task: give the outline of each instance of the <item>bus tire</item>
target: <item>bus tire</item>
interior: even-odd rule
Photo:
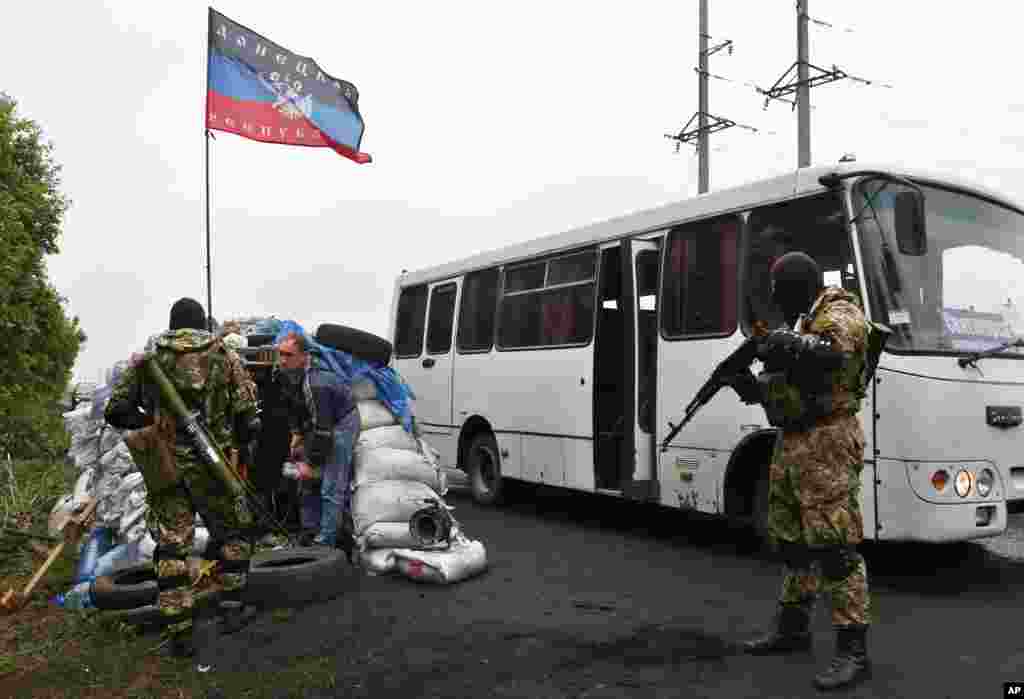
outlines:
[[[493,434],[487,432],[476,435],[471,442],[467,455],[467,469],[472,497],[478,503],[484,505],[496,505],[501,503],[503,494],[503,480],[501,474],[500,457],[497,444]]]
[[[365,361],[387,364],[391,360],[392,344],[387,340],[371,333],[347,326],[335,324],[321,324],[317,329],[314,340],[319,343],[340,351],[345,352]]]
[[[752,497],[751,510],[751,523],[755,537],[762,544],[767,543],[769,536],[768,526],[769,514],[769,500],[770,484],[768,468],[764,468],[755,483]]]

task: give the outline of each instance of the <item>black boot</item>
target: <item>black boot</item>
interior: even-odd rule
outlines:
[[[867,655],[866,644],[867,625],[837,626],[836,653],[829,666],[821,673],[814,678],[814,686],[820,690],[829,690],[850,687],[871,677],[871,664]]]
[[[776,628],[762,637],[745,642],[742,647],[744,653],[756,655],[763,655],[785,653],[810,650],[812,645],[812,639],[810,631],[810,620],[811,604],[786,604],[781,606],[776,618]]]
[[[353,552],[355,547],[354,524],[350,513],[345,512],[340,519],[339,526],[337,532],[337,541],[336,546],[345,554],[347,559],[351,563],[353,559]]]

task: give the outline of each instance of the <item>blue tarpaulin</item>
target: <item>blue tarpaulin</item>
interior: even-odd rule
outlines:
[[[414,397],[410,388],[393,368],[374,362],[368,362],[344,352],[318,343],[296,321],[271,319],[260,324],[256,331],[261,334],[274,334],[276,346],[292,331],[304,338],[310,353],[324,361],[330,369],[350,382],[362,377],[370,379],[376,387],[378,398],[384,403],[406,431],[412,433],[412,419],[409,400]]]

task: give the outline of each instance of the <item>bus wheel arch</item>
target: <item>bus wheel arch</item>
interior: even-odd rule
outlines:
[[[733,451],[726,470],[723,489],[726,516],[731,520],[749,525],[760,538],[767,537],[769,468],[777,433],[776,429],[762,429],[745,436]]]
[[[501,456],[491,425],[483,418],[475,416],[466,421],[460,434],[459,447],[459,468],[467,473],[472,496],[479,504],[490,505],[501,504],[503,484],[501,469]]]

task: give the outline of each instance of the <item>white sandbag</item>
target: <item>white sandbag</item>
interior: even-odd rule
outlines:
[[[58,536],[67,522],[73,514],[74,510],[74,495],[70,493],[60,497],[52,509],[48,521],[48,531],[49,535],[54,537]]]
[[[356,535],[360,535],[371,526],[380,522],[408,522],[413,513],[432,503],[443,503],[438,495],[427,485],[412,481],[385,480],[369,483],[356,488],[352,504],[353,521]]]
[[[74,461],[75,465],[80,471],[93,467],[98,463],[101,456],[99,449],[99,436],[94,436],[72,445],[68,451],[68,456]]]
[[[93,490],[93,479],[95,475],[95,470],[91,468],[82,471],[79,476],[73,489],[73,502],[75,507],[79,507],[85,504],[86,499],[89,497]]]
[[[120,432],[112,428],[108,427],[102,432],[99,443],[99,450],[101,455],[105,455],[113,451],[122,440]]]
[[[122,477],[112,496],[118,499],[126,499],[131,492],[138,489],[144,489],[145,487],[143,476],[141,472],[135,471]]]
[[[360,418],[360,426],[361,430],[366,431],[379,427],[398,424],[392,414],[385,404],[378,400],[372,400],[370,401],[361,401],[357,403],[357,408]]]
[[[400,425],[393,424],[362,431],[359,434],[354,448],[355,452],[380,448],[400,449],[414,452],[419,450],[419,446],[415,438]]]
[[[411,533],[408,521],[406,522],[380,522],[369,527],[356,540],[357,547],[361,550],[387,548],[406,548],[420,550],[440,550],[448,548],[449,543],[445,542],[430,546],[422,546]]]
[[[130,508],[125,508],[118,525],[118,536],[123,539],[129,539],[132,532],[139,524],[145,524],[145,517],[148,511],[148,506],[144,503]]]
[[[364,550],[359,553],[359,562],[362,568],[373,574],[386,574],[392,572],[395,567],[395,562],[392,549],[379,548],[375,549]]]
[[[381,448],[357,451],[354,458],[355,472],[354,483],[356,487],[378,481],[413,481],[427,485],[436,492],[441,490],[441,475],[438,469],[434,467],[418,452],[381,447]]]
[[[103,473],[107,473],[125,475],[132,472],[137,472],[137,467],[132,459],[114,459],[104,463],[101,459],[100,468]]]
[[[396,568],[399,573],[415,581],[448,584],[460,581],[477,575],[485,570],[487,566],[486,550],[481,542],[462,538],[452,544],[448,550],[440,551],[417,551],[409,549],[396,549],[393,553]]]
[[[366,376],[356,378],[353,382],[351,387],[353,398],[356,402],[363,401],[369,401],[378,399],[377,388],[373,381]]]

